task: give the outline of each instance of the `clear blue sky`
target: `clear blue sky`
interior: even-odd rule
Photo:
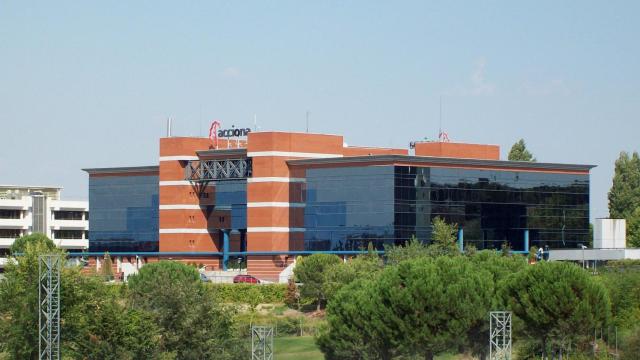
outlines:
[[[87,198],[87,176],[80,168],[145,165],[157,163],[158,144],[167,116],[173,116],[175,135],[201,135],[211,119],[220,119],[225,124],[252,125],[254,113],[262,129],[304,131],[306,110],[311,111],[311,132],[343,133],[348,144],[406,147],[411,140],[437,137],[439,96],[443,97],[443,126],[453,141],[501,144],[503,158],[514,141],[524,138],[539,161],[597,164],[592,174],[592,218],[608,215],[606,194],[610,186],[614,162],[621,150],[638,150],[640,127],[640,1],[561,2],[555,1],[405,1],[376,4],[370,1],[312,1],[104,2],[50,2],[0,1],[0,183],[62,185],[66,198]]]

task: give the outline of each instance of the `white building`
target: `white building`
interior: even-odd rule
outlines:
[[[67,249],[87,249],[89,224],[88,213],[88,201],[69,201],[60,199],[61,187],[0,185],[0,255],[6,254],[16,238],[34,233],[44,233],[60,247]]]
[[[593,248],[589,248],[585,246],[580,249],[552,249],[549,253],[549,260],[571,261],[593,263],[601,261],[624,260],[640,260],[640,248],[626,248],[626,223],[625,219],[621,219],[597,218],[594,227]]]

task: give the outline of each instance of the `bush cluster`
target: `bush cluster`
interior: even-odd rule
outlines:
[[[528,266],[526,257],[503,252],[481,251],[465,254],[455,251],[430,251],[429,246],[413,241],[406,248],[390,251],[394,258],[383,267],[369,253],[346,263],[324,264],[323,276],[309,279],[316,282],[312,288],[323,290],[322,297],[328,300],[326,315],[327,325],[316,340],[327,359],[370,359],[419,358],[430,359],[442,353],[465,353],[481,357],[488,356],[487,341],[489,328],[488,313],[494,310],[507,310],[513,313],[514,337],[521,359],[570,351],[573,356],[587,352],[594,329],[606,328],[611,322],[611,304],[607,288],[595,277],[574,264],[555,262],[544,262]],[[625,309],[639,305],[632,300],[636,283],[625,278],[628,294],[615,303],[614,310],[630,314]],[[320,263],[310,261],[314,254],[301,262],[309,264]],[[636,346],[632,340],[627,347]],[[446,244],[437,244],[446,249]],[[313,274],[313,269],[304,270]]]
[[[213,284],[209,285],[212,289],[217,301],[224,303],[239,303],[250,304],[254,303],[258,304],[263,303],[284,303],[287,286],[286,284],[263,284],[259,285],[238,283],[240,284]]]

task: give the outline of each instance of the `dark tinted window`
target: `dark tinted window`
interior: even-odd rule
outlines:
[[[237,230],[246,229],[247,219],[246,221],[247,184],[246,180],[228,180],[224,181],[220,181],[215,184],[215,208],[218,214],[223,210],[224,216],[230,216],[231,220],[231,229]]]
[[[379,248],[385,243],[393,243],[395,239],[394,232],[394,167],[369,167],[322,169],[309,169],[306,173],[306,203],[304,215],[305,231],[305,250],[356,250],[366,247],[370,241]]]
[[[396,217],[400,218],[398,236],[406,239],[412,232],[429,241],[429,221],[436,216],[441,216],[449,222],[456,222],[464,231],[465,243],[472,243],[479,248],[499,248],[503,242],[507,242],[516,250],[524,250],[524,231],[529,230],[530,246],[548,245],[553,248],[577,247],[579,243],[586,243],[589,235],[589,175],[439,168],[396,167],[396,185],[403,188],[395,191],[404,195],[397,198],[398,207]]]
[[[440,168],[425,168],[402,166],[371,167],[320,169],[307,170],[305,221],[305,249],[310,250],[352,250],[367,246],[370,241],[380,249],[384,243],[402,243],[414,235],[424,241],[430,241],[431,221],[437,215],[457,224],[464,231],[465,244],[473,244],[478,248],[498,248],[506,241],[516,250],[524,250],[524,233],[528,228],[531,247],[548,245],[553,248],[574,247],[587,242],[589,234],[589,175]]]
[[[89,203],[91,216],[89,238],[89,251],[134,252],[158,252],[158,230],[159,226],[158,213],[158,194],[159,190],[158,176],[110,176],[106,177],[89,177]]]

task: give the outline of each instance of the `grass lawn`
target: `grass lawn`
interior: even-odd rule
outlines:
[[[316,345],[312,336],[307,336],[299,337],[294,336],[290,337],[274,337],[274,358],[278,360],[292,360],[296,359],[315,360],[322,360],[325,358]]]

